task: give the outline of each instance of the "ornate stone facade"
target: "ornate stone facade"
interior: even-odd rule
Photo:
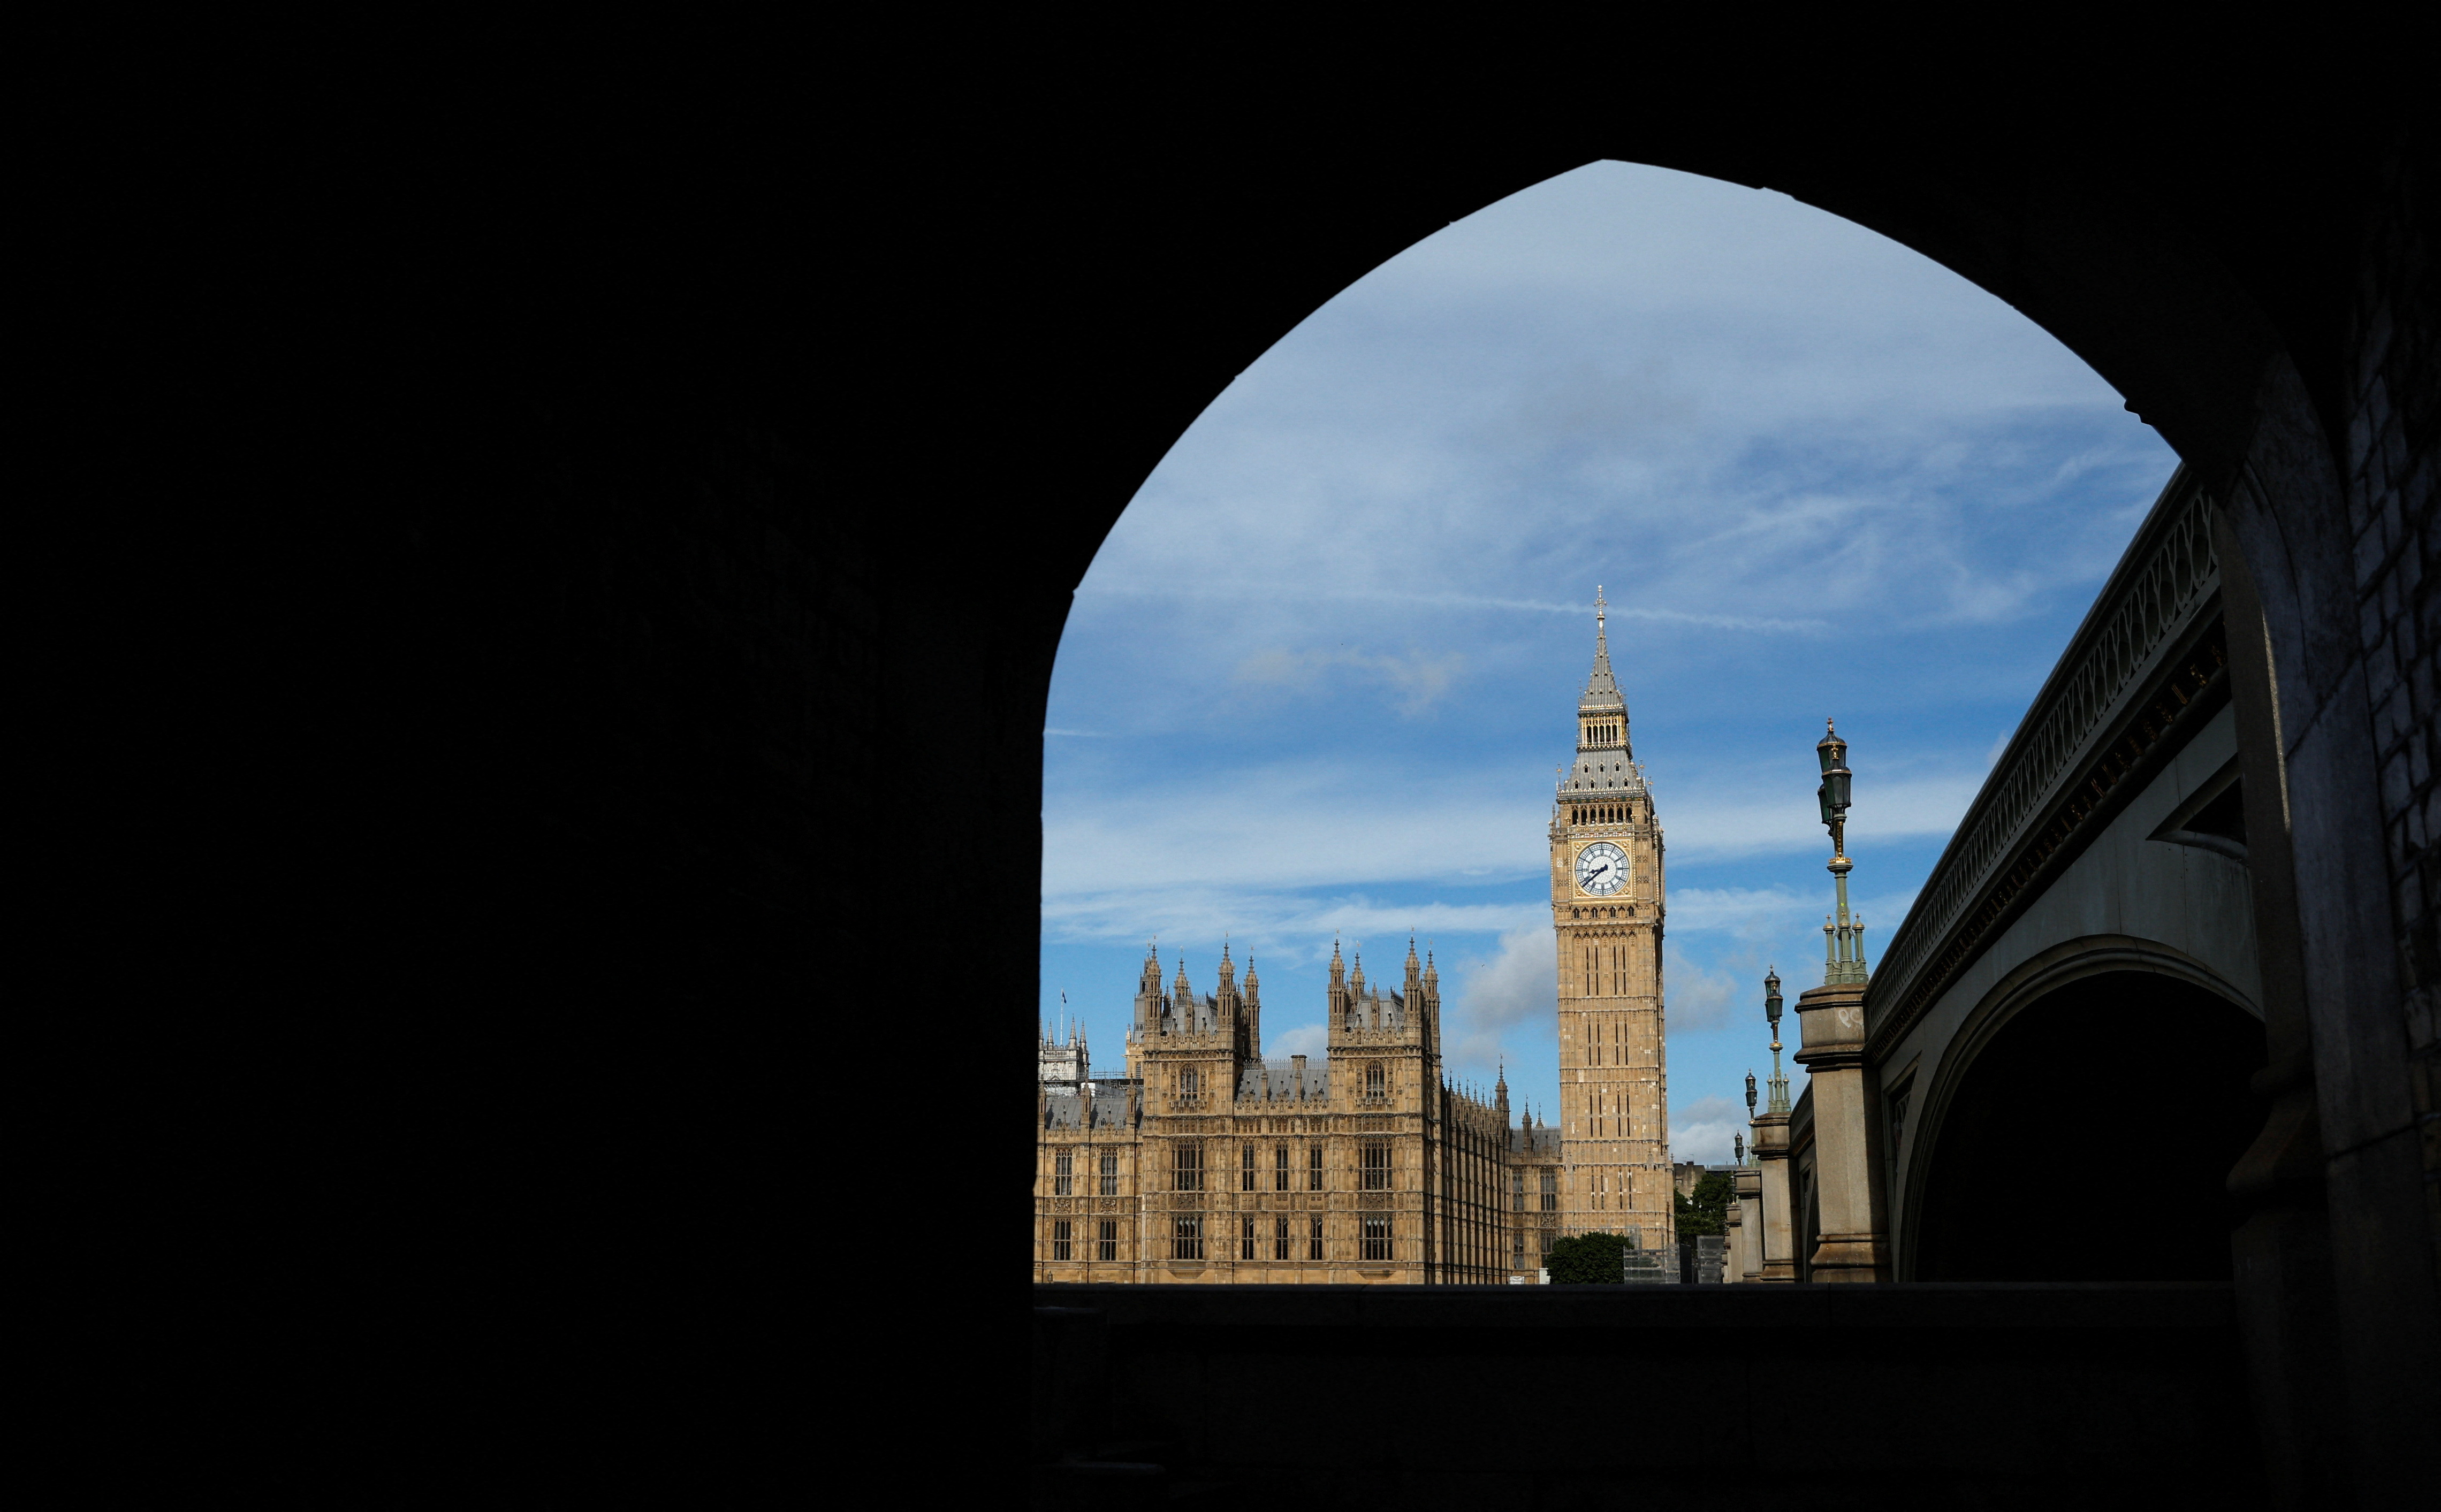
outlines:
[[[1605,607],[1598,592],[1596,658],[1579,707],[1576,762],[1560,773],[1549,834],[1551,896],[1558,948],[1558,1011],[1563,1162],[1566,1169],[1563,1229],[1568,1233],[1636,1231],[1646,1247],[1674,1243],[1673,1182],[1668,1139],[1661,951],[1666,912],[1662,833],[1641,767],[1634,758],[1627,709],[1607,656]]]
[[[1157,958],[1148,956],[1138,985],[1123,1078],[1092,1079],[1083,1036],[1042,1045],[1038,1113],[1036,1279],[1053,1281],[1301,1284],[1497,1283],[1530,1274],[1561,1227],[1563,1180],[1558,1132],[1531,1123],[1511,1129],[1505,1081],[1480,1102],[1442,1080],[1438,973],[1409,943],[1401,988],[1368,985],[1360,958],[1350,964],[1335,945],[1329,981],[1327,1064],[1313,1068],[1303,1054],[1268,1066],[1259,1053],[1260,984],[1251,963],[1242,987],[1225,946],[1215,992],[1197,994],[1183,965],[1166,990]]]

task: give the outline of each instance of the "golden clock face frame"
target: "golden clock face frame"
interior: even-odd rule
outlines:
[[[1627,854],[1617,845],[1606,840],[1589,843],[1575,854],[1572,870],[1579,892],[1595,897],[1609,897],[1618,892],[1630,879],[1631,866]]]

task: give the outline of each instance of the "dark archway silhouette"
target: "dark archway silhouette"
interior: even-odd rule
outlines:
[[[2266,631],[2238,709],[2278,1103],[2259,1199],[2311,1227],[2327,1186],[2332,1279],[2256,1286],[2267,1338],[2338,1339],[2339,1363],[2269,1400],[2346,1404],[2320,1441],[2396,1502],[2419,1484],[2435,1300],[2407,1029],[2407,988],[2441,975],[2419,827],[2431,711],[2383,703],[2368,668],[2432,667],[2429,620],[2391,575],[2433,513],[2433,161],[2413,42],[2345,17],[2322,64],[2285,32],[2239,67],[2194,43],[2122,41],[2117,79],[1976,46],[1866,81],[1815,56],[1768,69],[1735,37],[1501,101],[1462,42],[1405,97],[1321,109],[1356,82],[1112,99],[1107,81],[913,47],[903,95],[849,123],[797,114],[824,86],[713,87],[507,63],[482,80],[443,66],[388,90],[339,68],[258,81],[111,64],[61,83],[41,150],[120,157],[43,181],[71,202],[28,220],[109,289],[45,283],[76,330],[45,397],[101,430],[36,514],[82,527],[30,728],[70,742],[65,783],[27,784],[60,859],[31,866],[75,985],[41,1013],[81,1039],[50,1071],[42,1151],[74,1151],[76,1270],[107,1278],[128,1348],[80,1352],[131,1413],[166,1402],[186,1436],[154,1456],[237,1462],[300,1504],[750,1500],[739,1479],[802,1475],[805,1361],[931,1359],[908,1320],[984,1343],[922,1385],[861,1395],[944,1425],[1000,1423],[1023,1393],[1025,1150],[1031,1009],[1038,939],[1041,716],[1068,594],[1158,458],[1239,371],[1349,281],[1456,217],[1588,159],[1618,157],[1784,191],[1894,238],[2006,298],[2095,367],[2215,490]],[[1002,879],[986,909],[943,899],[909,777],[949,701],[964,733],[958,832]],[[851,1245],[831,1184],[884,1162],[968,1183],[937,1245],[879,1220]],[[959,1089],[947,1115],[826,1082],[848,1024],[875,1062]],[[1020,1451],[930,1443],[992,1479],[963,1500],[1004,1501]],[[163,1373],[126,1367],[205,1317],[214,1341]],[[815,1285],[833,1267],[893,1291],[883,1302]],[[897,1268],[909,1247],[956,1254],[952,1273]],[[920,990],[933,969],[977,983],[952,999]]]
[[[1916,1239],[1914,1279],[1925,1281],[2227,1281],[2231,1274],[2231,1233],[2244,1215],[2226,1191],[2226,1178],[2263,1125],[2263,1102],[2248,1084],[2266,1060],[2262,1022],[2227,999],[2184,981],[2155,973],[2122,971],[2079,978],[2025,1006],[1984,1044],[1950,1094],[1941,1125],[1928,1131],[1931,1166],[1922,1191],[1923,1232]]]

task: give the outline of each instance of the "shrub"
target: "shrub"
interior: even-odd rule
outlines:
[[[1621,1284],[1626,1238],[1621,1234],[1596,1233],[1555,1239],[1545,1264],[1551,1284]]]

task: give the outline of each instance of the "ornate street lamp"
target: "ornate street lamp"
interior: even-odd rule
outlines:
[[[1753,1071],[1749,1070],[1745,1076],[1745,1101],[1748,1111],[1750,1127],[1755,1119],[1758,1101],[1758,1083]],[[1739,1163],[1743,1165],[1745,1143],[1741,1133],[1737,1136],[1739,1150]]]
[[[1826,867],[1835,877],[1836,902],[1835,914],[1825,918],[1826,948],[1825,984],[1860,983],[1868,980],[1862,943],[1864,927],[1861,916],[1851,916],[1848,894],[1848,876],[1853,863],[1844,855],[1844,820],[1851,802],[1853,773],[1846,765],[1847,743],[1836,735],[1835,723],[1826,718],[1826,735],[1817,747],[1822,781],[1817,791],[1821,819],[1833,840],[1834,855]]]
[[[1772,1115],[1786,1114],[1792,1110],[1787,1092],[1787,1082],[1781,1064],[1781,1042],[1779,1030],[1783,1005],[1780,981],[1774,967],[1765,979],[1765,1013],[1771,1028],[1772,1074],[1768,1085],[1769,1098],[1765,1111]],[[1751,1075],[1749,1081],[1749,1107],[1752,1103]]]

